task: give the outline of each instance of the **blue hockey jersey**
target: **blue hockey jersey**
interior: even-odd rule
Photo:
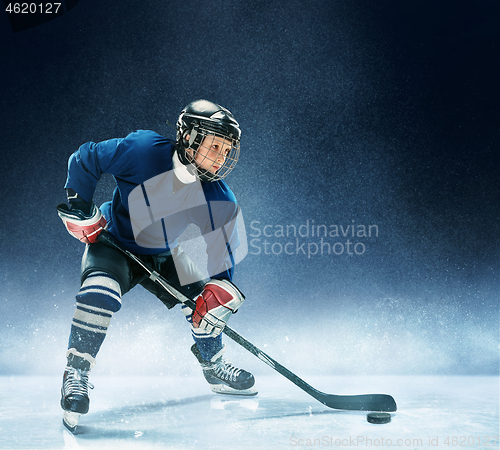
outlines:
[[[193,200],[186,193],[189,189],[181,189],[177,194],[167,190],[168,174],[173,174],[173,155],[175,143],[152,131],[138,130],[123,138],[113,139],[97,143],[89,142],[82,145],[70,158],[68,164],[68,174],[65,188],[71,188],[87,201],[92,200],[99,178],[106,173],[112,175],[117,183],[112,200],[103,204],[100,208],[108,223],[108,231],[116,237],[123,247],[134,253],[141,254],[158,254],[178,246],[177,240],[190,224],[197,225],[206,243],[208,258],[208,272],[212,277],[232,279],[234,269],[233,250],[239,245],[237,228],[234,224],[238,209],[236,198],[226,183],[222,180],[206,183],[199,182],[201,195],[205,197],[202,206],[198,200],[196,205],[189,207]],[[142,225],[144,217],[135,221],[136,211],[148,211],[149,228]],[[153,229],[162,232],[163,239],[151,238]],[[136,207],[138,198],[142,200],[142,208]],[[222,244],[224,251],[220,251]]]

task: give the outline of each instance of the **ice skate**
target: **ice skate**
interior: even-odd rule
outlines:
[[[254,385],[255,381],[254,376],[250,373],[244,370],[235,367],[227,360],[222,357],[225,350],[225,346],[209,361],[204,360],[195,343],[191,348],[192,352],[198,360],[203,370],[204,377],[209,384],[212,391],[216,393],[249,396],[256,395],[258,392]]]
[[[95,364],[95,360],[88,354],[82,354],[73,349],[69,349],[67,355],[67,365],[63,377],[63,382],[61,390],[61,406],[64,411],[63,424],[72,432],[74,432],[78,424],[80,416],[87,413],[89,409],[89,403],[88,388],[94,388],[88,381],[88,377],[91,369]]]

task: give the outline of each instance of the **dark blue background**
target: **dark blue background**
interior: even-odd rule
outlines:
[[[164,121],[174,124],[183,105],[202,97],[224,105],[234,113],[243,128],[241,161],[227,180],[240,202],[249,235],[253,220],[263,225],[342,224],[377,224],[379,237],[363,240],[367,250],[362,256],[251,254],[236,269],[235,282],[247,295],[247,302],[234,321],[235,326],[258,345],[269,344],[277,353],[286,347],[292,365],[306,371],[320,367],[339,372],[498,374],[499,164],[500,36],[497,25],[500,9],[498,1],[367,1],[183,1],[119,2],[85,0],[55,20],[14,34],[5,13],[1,17],[1,196],[2,200],[0,313],[1,373],[26,373],[43,366],[40,346],[52,358],[63,354],[73,310],[82,245],[68,236],[55,212],[55,205],[63,200],[67,158],[81,143],[123,136],[136,129],[151,129],[173,138],[174,132]],[[134,314],[136,327],[146,327],[168,312],[138,291],[118,315]],[[95,197],[97,203],[107,200],[112,191],[112,180],[103,178]],[[120,326],[120,338],[110,348],[127,350],[127,326]],[[270,237],[270,243],[287,241]]]

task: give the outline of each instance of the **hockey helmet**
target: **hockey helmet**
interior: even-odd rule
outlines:
[[[210,182],[222,179],[228,175],[235,166],[239,158],[241,130],[238,123],[230,111],[219,105],[206,100],[197,100],[187,105],[182,111],[177,122],[177,150],[180,161],[185,165],[195,165],[200,181]],[[211,147],[213,142],[223,143],[224,157],[216,164],[217,170],[211,167],[210,163],[200,163],[203,159],[202,154],[206,154],[206,149]]]

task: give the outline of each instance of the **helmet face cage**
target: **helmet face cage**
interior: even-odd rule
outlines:
[[[179,157],[184,164],[193,164],[196,168],[199,179],[204,182],[211,182],[225,178],[233,169],[238,161],[240,150],[240,138],[241,132],[237,123],[230,112],[218,105],[209,103],[218,109],[211,111],[209,117],[204,116],[203,112],[197,114],[198,111],[183,111],[179,117],[177,124],[178,136]],[[197,105],[195,101],[192,105]]]
[[[188,132],[190,145],[184,150],[188,159],[196,166],[199,178],[205,182],[211,182],[225,178],[234,168],[239,158],[240,146],[239,140],[231,138],[222,133],[211,131],[203,131],[193,130],[196,134],[195,140]]]

